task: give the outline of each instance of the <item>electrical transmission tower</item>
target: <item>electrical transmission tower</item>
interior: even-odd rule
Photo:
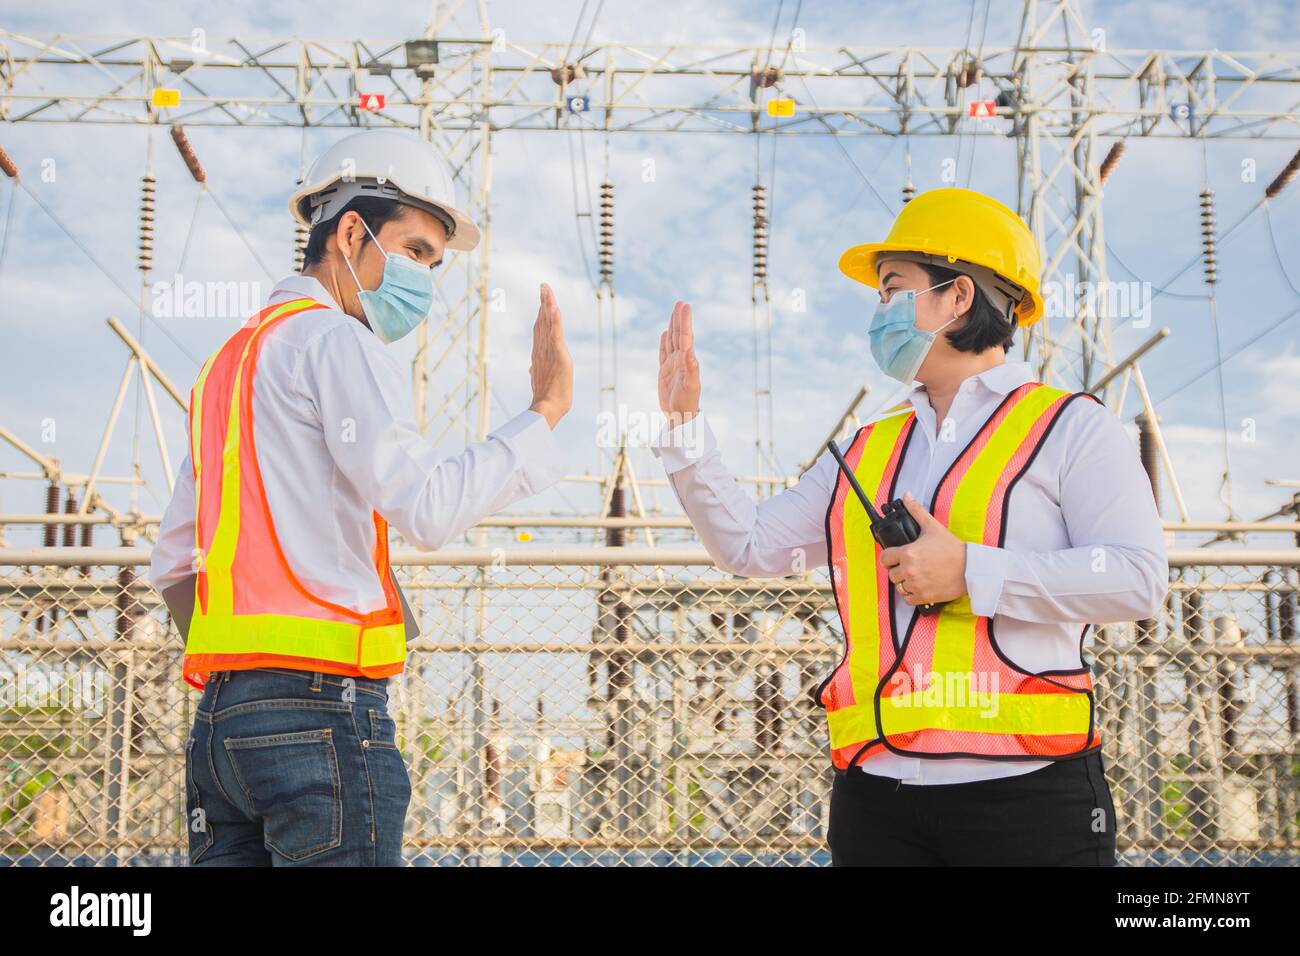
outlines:
[[[810,48],[775,34],[768,46],[642,45],[590,41],[522,42],[491,26],[485,0],[437,2],[422,36],[387,41],[187,37],[32,35],[0,30],[0,122],[167,127],[200,189],[202,133],[187,140],[183,127],[288,131],[396,127],[418,131],[448,163],[484,241],[436,274],[441,306],[420,329],[412,371],[417,421],[434,446],[448,438],[480,439],[489,431],[491,387],[486,347],[495,297],[490,286],[492,147],[495,136],[522,131],[590,131],[603,137],[607,162],[599,187],[599,239],[590,201],[585,214],[598,255],[597,304],[601,411],[618,415],[614,250],[616,186],[607,155],[614,133],[744,135],[771,147],[809,137],[829,138],[870,186],[844,145],[850,137],[894,137],[909,143],[902,199],[952,180],[914,182],[909,150],[914,137],[956,138],[959,144],[1009,139],[1016,145],[1015,205],[1042,244],[1049,313],[1025,339],[1025,354],[1043,380],[1074,389],[1137,388],[1151,422],[1142,432],[1144,465],[1162,457],[1182,519],[1188,519],[1136,360],[1160,335],[1118,362],[1112,354],[1112,311],[1107,297],[1086,294],[1107,280],[1101,190],[1130,138],[1300,140],[1300,53],[1114,50],[1084,22],[1078,0],[1025,0],[1015,43],[944,48]],[[654,548],[651,527],[687,528],[685,520],[648,518],[625,447],[601,459],[604,504],[599,517],[525,516],[518,526],[588,528],[605,533],[598,577],[569,579],[554,591],[591,591],[598,605],[592,621],[526,592],[537,587],[523,575],[497,590],[486,563],[472,565],[434,600],[447,628],[434,654],[470,656],[462,690],[445,692],[452,745],[436,760],[462,774],[474,833],[439,837],[450,845],[492,847],[509,744],[485,662],[486,638],[506,635],[490,652],[535,655],[522,608],[592,634],[561,649],[587,658],[588,710],[606,727],[589,770],[604,801],[596,819],[620,840],[691,847],[696,780],[723,781],[698,790],[718,828],[747,842],[801,826],[791,846],[810,840],[809,807],[824,772],[811,764],[811,731],[790,735],[790,704],[813,688],[839,622],[827,587],[798,575],[775,592],[766,584],[674,575],[671,548]],[[770,277],[784,267],[768,260],[776,187],[756,162],[755,184],[736,182],[735,202],[752,205],[756,487],[773,491]],[[43,521],[51,547],[57,526],[107,515],[131,544],[143,516],[117,512],[97,493],[98,463],[59,513],[58,485],[73,478],[0,426],[0,437],[39,463],[52,488]],[[654,568],[642,577],[612,558],[631,528],[644,528]],[[1203,273],[1210,288],[1217,281],[1213,195],[1201,189]],[[115,324],[147,386],[152,375],[180,407],[186,401],[119,323]],[[141,273],[151,269],[156,188],[148,170],[142,205]],[[1133,678],[1156,752],[1155,668],[1143,663]],[[47,595],[73,577],[74,565],[57,579],[32,560],[35,570],[14,593]],[[121,601],[114,640],[145,629],[144,603]],[[1300,168],[1300,154],[1261,192],[1260,205],[1274,199]],[[14,182],[32,158],[0,152],[0,170]],[[733,690],[748,675],[753,691],[752,731],[739,724],[747,697]],[[119,717],[112,748],[129,752],[130,720]],[[1155,771],[1143,776],[1154,809],[1165,789]],[[146,395],[164,461],[167,451],[151,392]],[[115,777],[158,772],[161,761],[135,771],[109,765]],[[836,432],[854,417],[864,386],[835,425]],[[534,670],[537,687],[553,685],[554,670]],[[516,606],[492,602],[509,589],[523,595]],[[124,568],[117,592],[133,593],[134,577]],[[787,699],[784,676],[789,671],[800,692]],[[479,525],[473,542],[486,552],[486,525]],[[57,611],[37,605],[42,620],[57,624]],[[1154,621],[1138,632],[1154,649]],[[418,682],[441,686],[436,668]],[[160,713],[177,710],[159,690]],[[1147,835],[1163,826],[1153,808]],[[1214,695],[1189,693],[1192,706]],[[745,795],[725,807],[720,795]]]
[[[1065,312],[1037,323],[1024,348],[1042,377],[1068,387],[1090,387],[1114,367],[1106,299],[1078,292],[1107,278],[1102,208],[1102,149],[1114,160],[1126,138],[1300,138],[1300,53],[1114,50],[1084,22],[1078,0],[1025,0],[1018,39],[1013,45],[935,50],[902,47],[790,49],[777,68],[767,48],[693,45],[638,46],[616,43],[522,43],[491,27],[483,2],[439,3],[424,37],[403,41],[281,39],[35,36],[0,30],[0,119],[10,123],[104,123],[267,128],[394,126],[416,129],[444,154],[486,237],[477,250],[459,255],[440,283],[447,311],[421,331],[413,375],[418,421],[434,442],[456,431],[475,439],[487,431],[490,388],[487,363],[492,137],[515,130],[563,129],[576,94],[596,131],[808,136],[971,136],[1015,139],[1018,160],[1016,204],[1045,249],[1044,282],[1064,290]],[[793,100],[790,115],[762,115],[765,97]],[[974,120],[973,88],[991,97],[987,116]],[[177,91],[175,105],[155,106],[158,91]],[[382,94],[383,106],[366,108],[369,94]]]

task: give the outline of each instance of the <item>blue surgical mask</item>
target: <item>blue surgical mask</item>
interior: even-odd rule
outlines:
[[[906,385],[911,386],[938,333],[956,320],[956,316],[937,331],[925,331],[916,327],[916,297],[948,284],[955,280],[949,280],[919,292],[907,290],[894,293],[887,302],[881,302],[872,318],[868,332],[870,348],[874,359],[884,373]]]
[[[350,262],[345,255],[345,261],[358,287],[358,297],[371,330],[384,342],[390,344],[410,333],[428,317],[433,303],[433,284],[430,270],[409,258],[384,251],[363,218],[363,225],[386,258],[383,278],[379,287],[374,291],[362,289]]]

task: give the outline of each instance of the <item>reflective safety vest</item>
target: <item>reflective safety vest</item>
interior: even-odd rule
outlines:
[[[406,655],[402,609],[388,562],[387,522],[376,512],[373,516],[376,538],[374,563],[387,603],[382,610],[363,614],[314,595],[290,569],[273,524],[261,476],[253,426],[253,376],[265,334],[292,315],[326,307],[306,297],[268,307],[250,318],[204,365],[192,390],[189,423],[196,502],[196,597],[182,668],[186,682],[202,689],[210,672],[275,666],[350,676],[383,677],[401,672]]]
[[[915,614],[902,642],[898,642],[893,608],[895,591],[869,528],[867,514],[841,473],[826,518],[833,588],[845,639],[843,660],[812,695],[827,714],[832,762],[843,771],[882,751],[923,758],[965,757],[1005,760],[1053,760],[1078,756],[1100,747],[1089,668],[1030,673],[1013,664],[997,646],[992,618],[973,614],[969,595],[950,602],[934,615]],[[1066,405],[1082,396],[1029,382],[1009,394],[958,457],[937,487],[929,511],[961,540],[1001,548],[1005,538],[1010,495],[1035,458]],[[894,489],[900,464],[917,426],[911,407],[860,428],[844,458],[877,509],[900,494]]]

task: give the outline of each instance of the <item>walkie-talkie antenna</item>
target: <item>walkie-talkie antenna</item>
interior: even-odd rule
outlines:
[[[884,549],[901,547],[916,541],[921,535],[921,530],[915,518],[910,514],[902,500],[896,499],[884,504],[884,514],[878,513],[865,493],[832,439],[827,447],[835,458],[842,473],[846,477],[870,518],[870,531],[876,542]],[[917,605],[920,614],[934,614],[943,607],[945,602]]]
[[[849,466],[835,444],[834,440],[830,440],[827,447],[835,458],[840,468],[867,512],[872,524],[880,523],[882,519],[863,490]]]

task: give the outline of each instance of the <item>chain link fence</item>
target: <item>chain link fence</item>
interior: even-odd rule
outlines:
[[[713,569],[700,549],[598,549],[397,554],[398,578],[422,624],[402,675],[391,681],[390,704],[414,788],[406,830],[406,856],[416,865],[687,864],[828,863],[825,839],[830,770],[824,717],[808,694],[842,656],[839,622],[825,571],[779,580],[745,581]],[[1296,630],[1298,551],[1244,552],[1227,549],[1171,554],[1171,586],[1162,620],[1096,629],[1085,646],[1097,680],[1104,754],[1117,807],[1121,858],[1131,864],[1300,864],[1300,722]],[[182,864],[185,859],[183,750],[199,695],[180,680],[182,643],[143,575],[145,549],[0,552],[0,861],[28,864]]]

